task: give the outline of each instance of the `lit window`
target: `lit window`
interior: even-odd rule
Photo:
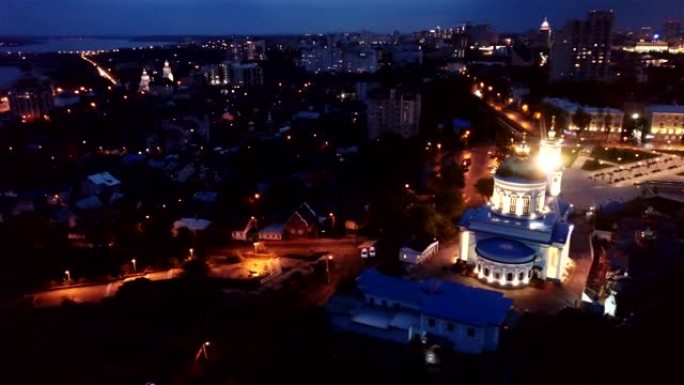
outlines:
[[[517,197],[516,195],[512,195],[510,199],[510,203],[509,212],[511,214],[515,214],[516,210],[517,202]]]
[[[523,215],[529,215],[530,211],[530,197],[529,195],[525,195],[523,198]]]

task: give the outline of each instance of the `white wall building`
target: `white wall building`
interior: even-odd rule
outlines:
[[[357,285],[364,300],[338,295],[334,296],[326,306],[330,314],[333,327],[339,330],[357,333],[406,344],[416,337],[443,344],[450,344],[456,351],[475,354],[496,350],[499,342],[499,332],[512,305],[512,300],[504,297],[502,293],[460,285],[452,282],[432,280],[415,281],[383,275],[374,269],[370,269],[357,278]]]
[[[622,110],[589,106],[583,106],[565,99],[555,98],[544,98],[543,102],[561,109],[564,111],[566,120],[569,123],[567,129],[569,133],[577,135],[579,132],[579,127],[573,123],[573,117],[580,108],[591,117],[590,124],[581,135],[587,138],[594,138],[609,141],[620,141],[621,137],[624,114]]]
[[[684,135],[684,106],[670,105],[653,105],[648,108],[649,132],[649,137],[653,142],[668,143],[680,143]]]
[[[562,164],[560,160],[561,143],[552,127],[547,139],[543,138],[538,159],[529,156],[530,149],[524,141],[518,147],[518,153],[505,160],[494,175],[494,191],[490,202],[484,206],[466,211],[460,222],[461,233],[460,258],[473,268],[481,280],[489,284],[506,287],[526,286],[532,277],[562,281],[571,262],[569,257],[570,241],[573,226],[566,221],[571,206],[559,200],[562,178]]]
[[[434,241],[430,243],[424,243],[416,241],[406,242],[406,244],[400,248],[399,255],[399,261],[411,264],[419,264],[426,261],[436,254],[439,248],[439,241]]]

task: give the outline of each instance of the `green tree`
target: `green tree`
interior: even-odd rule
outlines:
[[[475,188],[481,196],[484,202],[488,197],[492,196],[494,187],[494,181],[492,177],[484,177],[477,180],[474,186]]]
[[[578,132],[581,133],[587,129],[591,122],[591,116],[580,106],[575,113],[572,118],[573,124],[578,127]]]
[[[210,271],[209,267],[205,261],[200,259],[195,258],[186,262],[183,267],[182,277],[186,279],[197,280],[203,279],[209,276]]]

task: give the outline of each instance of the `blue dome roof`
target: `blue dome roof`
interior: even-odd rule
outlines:
[[[490,238],[477,242],[476,251],[479,256],[485,259],[495,262],[507,264],[522,264],[532,262],[535,257],[535,251],[523,243],[513,240],[501,238]]]

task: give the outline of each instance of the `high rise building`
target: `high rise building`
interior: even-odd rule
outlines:
[[[385,133],[391,133],[399,135],[404,138],[409,138],[419,134],[419,125],[421,113],[421,94],[414,92],[409,92],[396,89],[385,90],[377,89],[369,92],[367,103],[367,115],[368,135],[370,139],[375,139]]]
[[[233,85],[248,86],[258,86],[263,85],[263,75],[262,68],[258,64],[254,63],[239,64],[233,63],[230,67],[230,80]]]
[[[453,57],[460,59],[465,59],[468,48],[468,38],[467,27],[464,23],[455,27],[451,36],[451,42],[453,49]]]
[[[11,113],[15,116],[27,121],[43,118],[54,108],[54,100],[52,90],[48,87],[34,87],[30,88],[13,89],[8,94],[9,106]]]
[[[490,24],[479,24],[468,28],[468,37],[471,44],[481,46],[490,46],[496,44],[499,40],[499,36],[494,27]]]
[[[664,24],[663,33],[663,39],[667,42],[672,45],[677,45],[681,44],[682,40],[682,25],[681,21],[677,20],[669,20]]]
[[[539,47],[549,49],[551,48],[552,38],[552,29],[549,22],[547,18],[545,18],[541,25],[539,30],[538,37],[538,41],[537,43]]]
[[[613,11],[590,11],[586,20],[574,20],[568,21],[555,40],[551,52],[551,64],[550,77],[551,81],[566,80],[583,80],[606,81],[611,79],[610,67],[611,63],[611,36],[614,20]]]

